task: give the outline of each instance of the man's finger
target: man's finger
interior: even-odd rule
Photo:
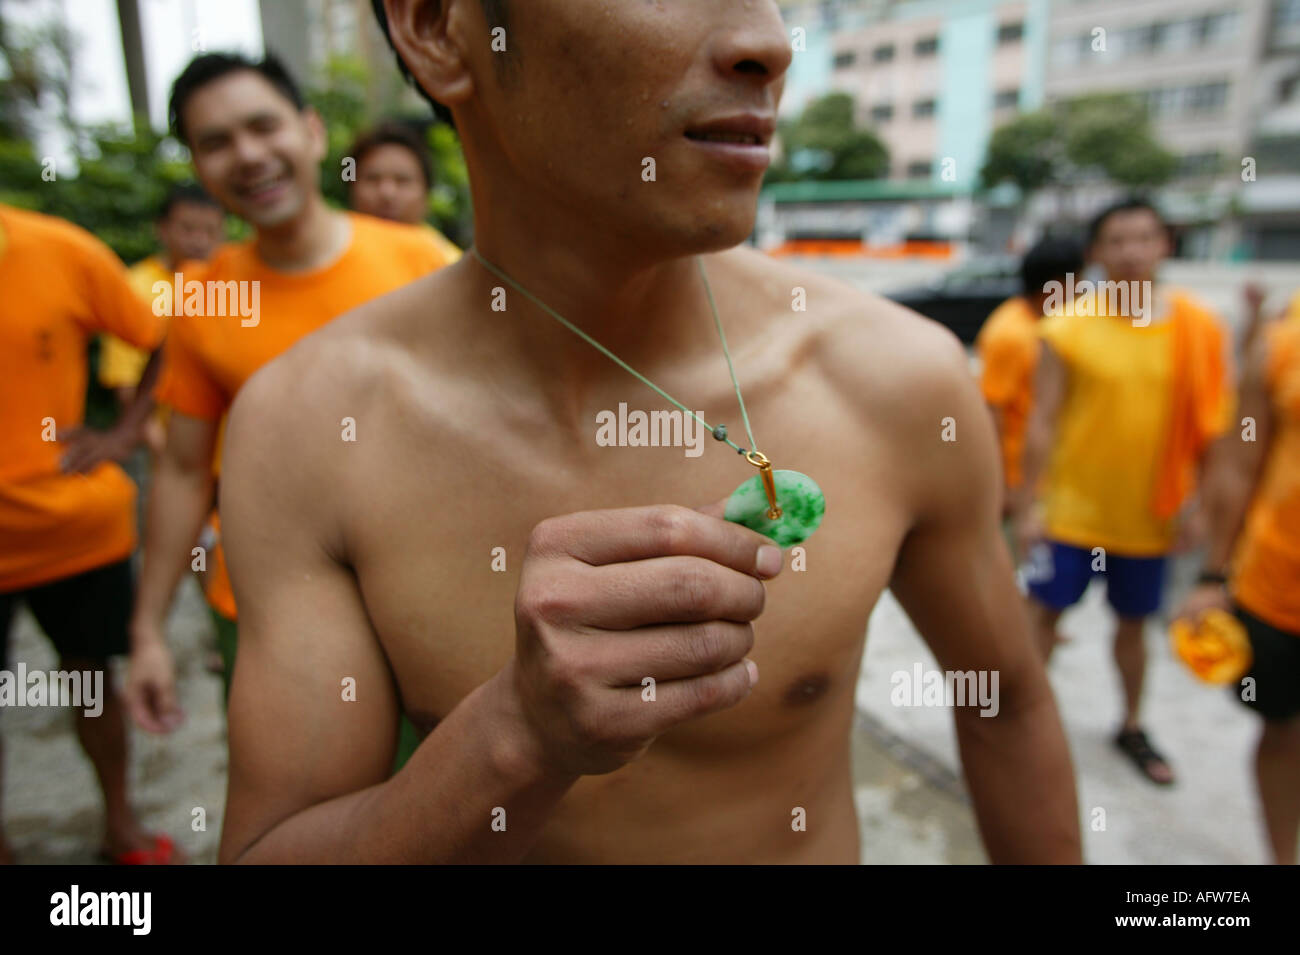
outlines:
[[[725,510],[726,504],[729,498],[724,498],[710,504],[699,506],[694,509],[703,514],[720,519],[725,519]]]
[[[737,524],[717,520],[693,509],[673,504],[583,512],[539,524],[534,540],[546,549],[568,554],[594,566],[669,556],[692,556],[703,557],[743,573],[765,578],[775,576],[780,571],[781,554],[771,541],[754,531]],[[759,553],[764,546],[772,548],[759,570]]]

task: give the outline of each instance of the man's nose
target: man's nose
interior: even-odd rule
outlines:
[[[744,75],[765,86],[782,79],[792,60],[791,42],[775,0],[725,0],[717,3],[717,16],[721,24],[716,34],[712,54],[716,69],[729,76]]]
[[[269,157],[270,151],[261,137],[247,133],[237,133],[233,140],[233,148],[237,162],[242,167],[253,166],[263,162]]]

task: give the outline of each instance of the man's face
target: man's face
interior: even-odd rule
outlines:
[[[324,130],[317,115],[311,110],[300,111],[272,84],[254,70],[240,70],[215,80],[197,90],[185,104],[184,119],[195,168],[202,185],[229,211],[258,228],[272,228],[292,221],[306,209],[311,196],[319,192],[319,165],[325,154]]]
[[[562,197],[585,214],[590,229],[628,236],[640,248],[678,254],[730,247],[751,234],[785,72],[792,58],[790,40],[774,0],[532,0],[508,5],[507,52],[491,52],[489,42],[471,44],[478,104],[471,104],[475,152],[506,171],[489,170],[486,196],[495,194],[492,175],[510,175],[526,193]]]
[[[1152,281],[1159,265],[1169,252],[1169,240],[1164,226],[1156,215],[1144,208],[1114,213],[1106,219],[1090,251],[1092,260],[1104,268],[1110,281]]]
[[[172,205],[166,218],[160,220],[156,227],[158,236],[172,264],[187,261],[203,261],[209,258],[223,237],[224,214],[220,208],[206,203],[179,201]]]
[[[353,210],[385,219],[410,224],[417,224],[423,221],[428,208],[428,192],[420,163],[410,150],[398,144],[382,144],[369,149],[358,164],[356,181],[351,185],[350,202]]]

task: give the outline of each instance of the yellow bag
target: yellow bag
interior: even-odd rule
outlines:
[[[1248,672],[1253,661],[1252,649],[1244,627],[1236,617],[1222,610],[1212,609],[1201,615],[1194,627],[1184,620],[1175,620],[1170,627],[1170,636],[1174,652],[1203,682],[1225,685],[1234,683]]]

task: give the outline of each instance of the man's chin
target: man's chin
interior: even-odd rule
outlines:
[[[267,208],[261,207],[247,210],[243,213],[242,217],[257,229],[272,229],[280,227],[294,220],[297,216],[301,207],[300,203],[279,203],[275,207]]]

